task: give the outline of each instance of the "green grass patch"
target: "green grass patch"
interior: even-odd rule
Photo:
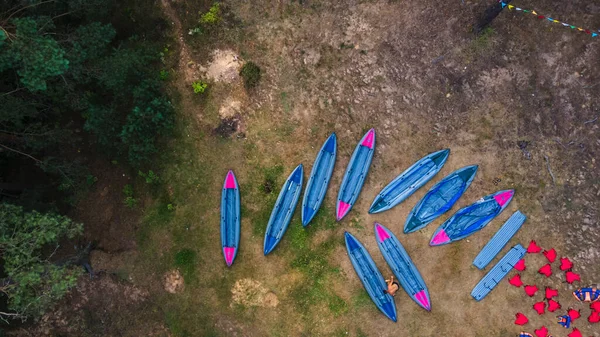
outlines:
[[[316,245],[310,243],[317,232],[327,230],[331,223],[326,214],[329,209],[325,208],[323,212],[309,228],[302,227],[299,217],[294,218],[288,229],[287,235],[290,239],[289,250],[293,256],[290,264],[291,268],[303,273],[303,280],[291,291],[291,298],[295,306],[309,320],[312,306],[326,306],[335,318],[348,311],[348,304],[331,290],[331,277],[339,274],[339,270],[329,262],[330,255],[339,243],[336,236],[331,235],[324,241]],[[333,217],[330,213],[329,218]]]
[[[183,276],[186,283],[191,283],[191,281],[195,279],[195,273],[196,263],[197,257],[196,252],[190,249],[182,249],[177,252],[174,257],[174,264],[181,272]]]

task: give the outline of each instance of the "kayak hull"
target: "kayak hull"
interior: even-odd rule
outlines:
[[[372,203],[368,213],[379,213],[390,209],[405,200],[437,174],[441,169],[445,163],[450,153],[450,149],[445,149],[430,154],[424,157],[415,163],[395,178],[387,185],[382,190],[376,197]]]
[[[482,229],[492,220],[505,209],[512,199],[515,190],[503,190],[489,195],[482,198],[473,204],[465,207],[456,212],[453,216],[444,222],[434,233],[430,242],[430,246],[436,246],[446,244],[463,239]]]
[[[265,234],[264,245],[264,255],[268,255],[273,250],[283,237],[291,220],[299,199],[302,188],[303,178],[303,167],[301,163],[294,170],[287,179],[281,190],[270,217]]]
[[[395,322],[397,321],[397,313],[395,303],[393,297],[385,291],[387,290],[387,285],[381,273],[377,268],[374,262],[368,252],[360,242],[353,236],[349,233],[345,231],[345,240],[348,255],[357,274],[368,294],[377,307],[386,317]]]
[[[231,169],[227,174],[223,185],[221,201],[221,217],[220,224],[222,249],[227,266],[232,266],[238,251],[240,238],[240,225],[241,221],[240,214],[240,199],[239,186],[233,171]]]
[[[431,188],[412,210],[407,219],[404,226],[404,233],[409,233],[414,232],[423,228],[431,222],[450,210],[470,185],[476,174],[478,168],[477,164],[459,169],[448,175]]]
[[[334,169],[337,151],[337,142],[336,135],[334,132],[325,142],[321,148],[314,162],[305,190],[302,203],[302,224],[306,227],[314,217],[324,200],[331,177]]]
[[[427,311],[431,311],[431,302],[428,289],[421,275],[410,257],[402,245],[393,233],[383,225],[375,222],[374,227],[376,240],[380,250],[386,261],[392,270],[399,282],[407,293],[416,303]]]
[[[375,129],[370,129],[359,142],[355,149],[346,169],[340,188],[337,199],[336,210],[336,218],[338,222],[350,211],[357,199],[362,189],[372,161],[375,145]]]

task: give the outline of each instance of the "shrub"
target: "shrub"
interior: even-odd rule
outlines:
[[[240,76],[243,78],[245,86],[248,88],[252,88],[257,86],[261,78],[261,70],[259,66],[254,63],[250,61],[250,62],[245,63],[240,72]]]
[[[204,93],[208,86],[208,84],[200,80],[199,80],[192,82],[192,87],[194,91],[195,94],[200,94]]]
[[[199,23],[204,24],[214,24],[220,21],[220,4],[217,2],[210,7],[209,11],[205,13],[200,15]]]
[[[158,175],[156,174],[151,170],[149,170],[148,173],[145,173],[141,171],[138,171],[138,175],[141,177],[143,177],[148,184],[154,184],[158,183],[160,179]]]

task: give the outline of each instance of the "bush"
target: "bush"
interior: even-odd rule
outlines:
[[[204,93],[208,86],[208,84],[200,80],[196,81],[195,80],[192,84],[192,88],[193,88],[195,94],[200,94]]]
[[[204,24],[214,24],[220,21],[220,4],[217,2],[210,7],[209,11],[205,13],[200,15],[199,23]]]
[[[160,180],[159,176],[156,174],[151,170],[149,170],[148,173],[145,173],[141,171],[137,171],[139,176],[144,178],[147,184],[157,184]]]
[[[254,63],[250,61],[250,62],[245,63],[240,72],[240,76],[243,78],[245,86],[248,88],[252,88],[257,86],[261,78],[261,70],[259,66]]]

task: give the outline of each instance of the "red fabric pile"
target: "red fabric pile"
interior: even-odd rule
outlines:
[[[519,274],[517,274],[510,279],[509,278],[509,283],[512,285],[516,287],[521,287],[523,284],[523,282],[522,282]]]
[[[549,300],[548,301],[548,310],[549,312],[553,312],[561,308],[561,307],[560,303],[551,299]]]
[[[534,331],[537,337],[548,337],[548,329],[544,326],[541,327],[541,328]]]
[[[546,264],[538,270],[538,274],[539,273],[546,276],[546,277],[550,277],[552,274],[552,269],[550,264]]]
[[[571,284],[576,281],[581,281],[580,276],[580,275],[575,273],[571,271],[567,271],[565,275],[566,277],[566,281],[570,284]]]
[[[523,259],[520,260],[516,263],[518,264],[515,264],[514,268],[519,271],[524,271],[526,268],[525,264],[525,260]]]
[[[553,263],[555,260],[557,256],[556,250],[553,247],[552,249],[548,251],[544,251],[543,253],[550,263]]]
[[[551,287],[546,287],[545,290],[545,295],[546,299],[552,299],[554,297],[558,296],[558,290],[550,288]]]
[[[560,264],[560,270],[565,271],[571,269],[573,266],[573,264],[568,258],[564,257],[560,259],[561,266]]]
[[[529,245],[527,249],[527,253],[538,253],[542,251],[541,247],[540,247],[537,245],[535,240],[532,240]]]
[[[533,305],[533,309],[539,314],[537,315],[541,315],[545,313],[545,309],[546,303],[542,301],[543,302],[538,302]]]
[[[518,313],[514,316],[516,316],[515,323],[517,325],[521,325],[519,326],[525,325],[529,321],[527,317],[523,314],[522,313]]]
[[[538,287],[534,285],[526,285],[524,288],[524,289],[526,293],[529,297],[533,297],[538,290]]]

